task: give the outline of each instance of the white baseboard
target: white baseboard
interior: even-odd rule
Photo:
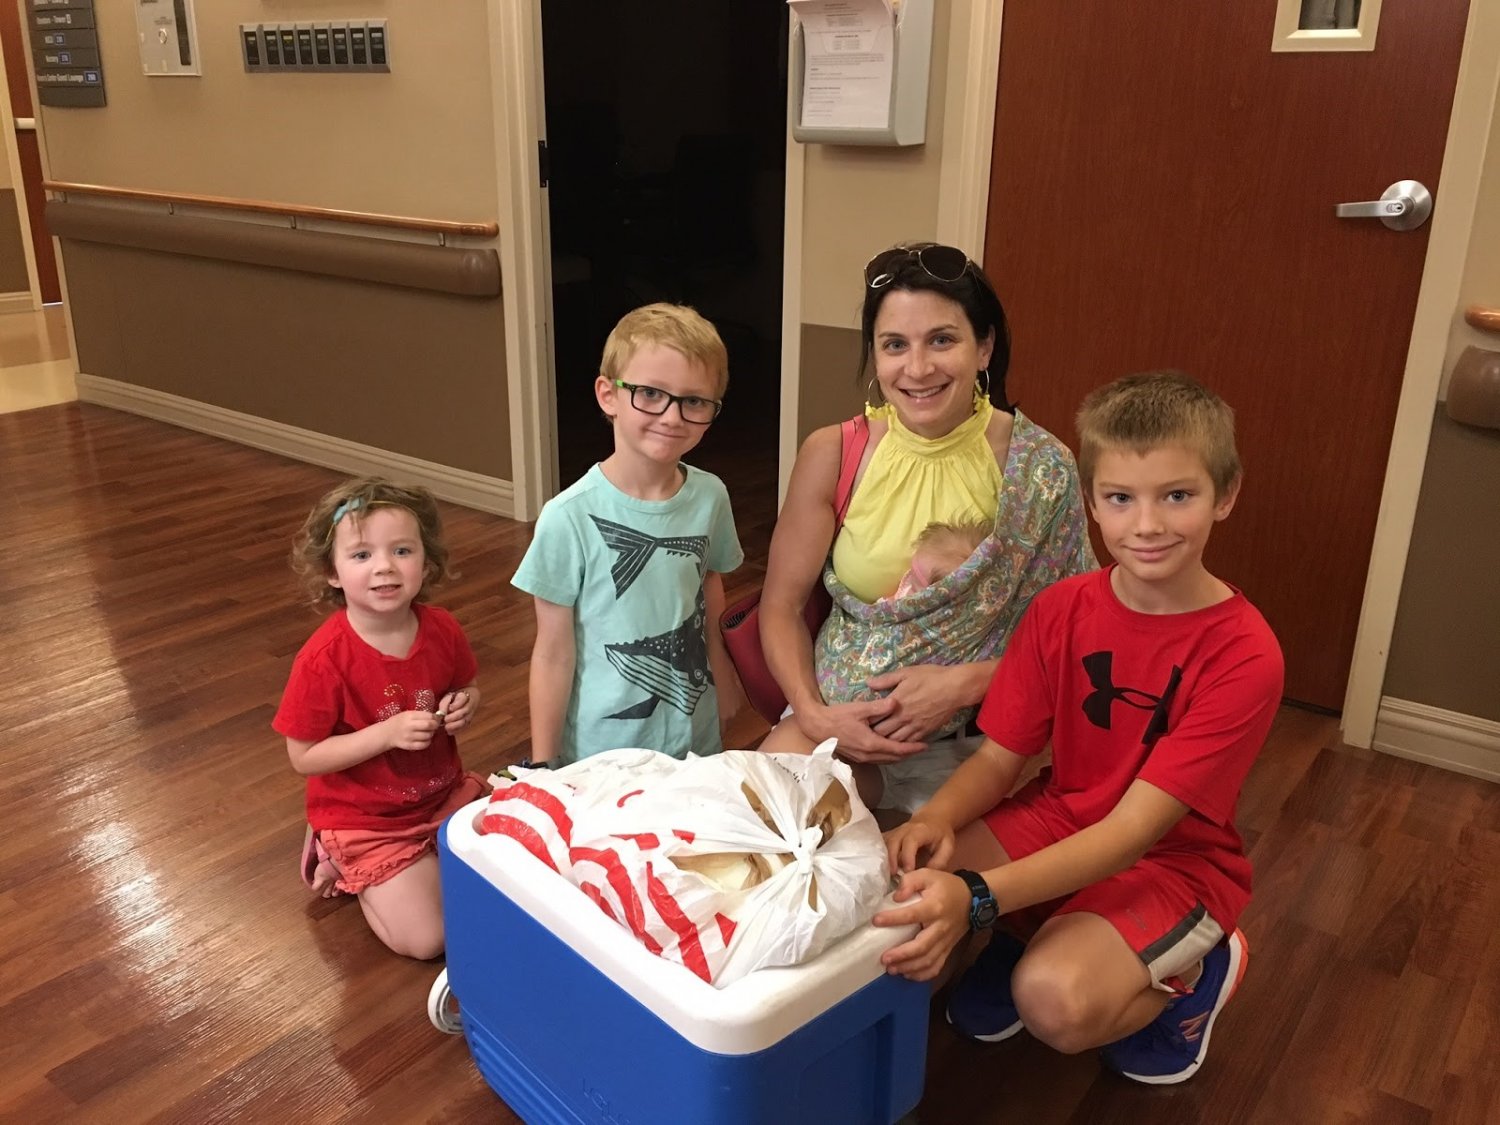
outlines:
[[[1383,697],[1378,712],[1372,748],[1386,753],[1426,763],[1488,780],[1500,782],[1500,723],[1391,697]]]
[[[30,292],[16,292],[12,293],[0,293],[0,314],[28,312],[36,312],[39,306],[35,302]]]
[[[446,466],[116,380],[80,373],[76,378],[79,400],[140,415],[302,461],[356,475],[380,474],[427,487],[441,499],[486,512],[514,518],[513,482]]]

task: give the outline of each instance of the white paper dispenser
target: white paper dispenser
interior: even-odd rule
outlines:
[[[933,0],[787,0],[794,15],[790,56],[793,139],[805,143],[900,146],[924,143],[932,40]]]

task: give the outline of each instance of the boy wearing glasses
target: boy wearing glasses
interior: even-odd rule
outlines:
[[[725,604],[721,574],[736,569],[743,559],[725,486],[718,478],[679,460],[696,446],[719,413],[728,379],[726,348],[714,327],[690,307],[659,303],[633,310],[620,320],[606,341],[594,388],[597,404],[614,430],[614,452],[544,506],[512,585],[534,596],[537,629],[529,682],[533,763],[561,765],[617,747],[649,747],[676,757],[720,751],[722,726],[732,717],[743,694],[716,627]]]

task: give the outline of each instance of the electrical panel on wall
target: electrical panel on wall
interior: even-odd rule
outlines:
[[[304,71],[325,72],[390,71],[387,25],[384,19],[328,22],[266,23],[239,25],[244,68],[251,73]]]
[[[143,73],[149,76],[201,75],[192,0],[135,0],[138,38]]]
[[[97,107],[106,105],[104,83],[97,36],[93,0],[27,0],[27,29],[32,41],[38,102],[44,106]]]

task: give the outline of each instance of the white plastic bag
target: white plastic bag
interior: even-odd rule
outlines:
[[[680,763],[674,773],[639,786],[627,802],[595,805],[586,821],[575,823],[570,854],[574,881],[607,913],[626,926],[652,951],[684,964],[701,977],[721,987],[759,968],[802,963],[867,921],[877,909],[888,886],[886,854],[878,827],[857,796],[849,767],[834,758],[831,739],[807,756],[738,751]],[[747,887],[735,872],[748,866],[757,880]]]

